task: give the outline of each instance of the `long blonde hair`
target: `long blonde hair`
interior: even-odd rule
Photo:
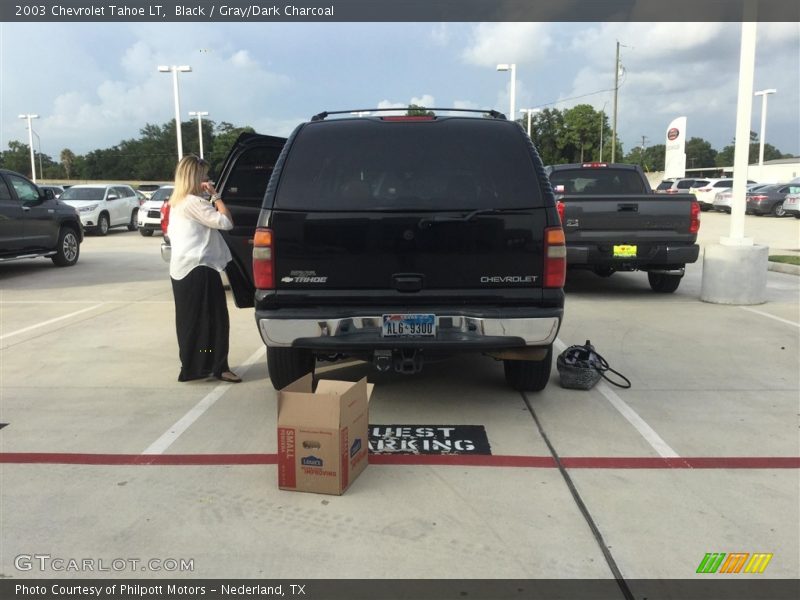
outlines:
[[[175,173],[174,188],[169,201],[169,206],[175,206],[185,200],[186,196],[190,195],[198,195],[201,191],[201,184],[206,180],[209,169],[209,164],[204,160],[194,155],[187,155],[182,158],[177,165]]]

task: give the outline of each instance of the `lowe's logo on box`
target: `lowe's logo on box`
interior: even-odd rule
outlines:
[[[310,456],[301,458],[301,463],[303,466],[322,467],[323,465],[323,460],[320,458],[313,456]]]
[[[357,438],[352,445],[350,449],[350,455],[351,459],[353,457],[361,450],[362,446],[362,442],[361,438]]]

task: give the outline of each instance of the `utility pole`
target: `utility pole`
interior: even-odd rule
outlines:
[[[644,161],[644,155],[645,151],[646,143],[648,140],[646,136],[642,135],[641,151],[640,156],[641,165],[644,166],[645,162]]]
[[[614,87],[613,110],[612,144],[611,159],[612,163],[616,162],[615,157],[616,148],[617,126],[618,104],[619,71],[619,54],[620,44],[617,40],[616,45],[615,72]]]

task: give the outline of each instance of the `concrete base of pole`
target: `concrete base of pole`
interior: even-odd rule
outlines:
[[[716,244],[706,246],[704,253],[701,292],[700,300],[711,303],[737,305],[752,305],[766,303],[766,289],[769,248],[763,245],[741,246]]]

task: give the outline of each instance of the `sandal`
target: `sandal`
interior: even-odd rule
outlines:
[[[239,383],[243,380],[234,373],[230,371],[227,371],[215,377],[219,380],[230,383]]]

